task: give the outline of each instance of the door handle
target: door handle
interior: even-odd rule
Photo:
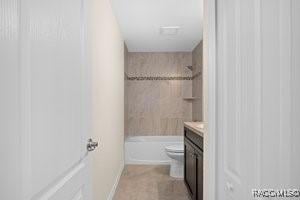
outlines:
[[[94,151],[98,146],[98,142],[95,142],[90,138],[88,141],[87,145],[87,149],[90,153],[90,151]]]

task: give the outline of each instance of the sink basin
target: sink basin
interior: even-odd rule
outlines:
[[[200,129],[204,129],[204,124],[200,124],[198,125],[195,126]]]

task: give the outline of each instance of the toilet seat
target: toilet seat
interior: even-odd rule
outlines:
[[[176,153],[184,153],[184,146],[182,145],[171,145],[166,147],[165,146],[166,151]]]

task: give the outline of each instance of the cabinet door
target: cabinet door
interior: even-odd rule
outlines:
[[[195,151],[196,157],[197,173],[197,196],[196,194],[197,198],[195,199],[199,200],[203,200],[203,153],[200,149]]]
[[[184,172],[185,178],[184,176],[185,182],[193,200],[196,199],[196,177],[197,173],[196,159],[193,147],[186,141],[185,144],[185,168]]]

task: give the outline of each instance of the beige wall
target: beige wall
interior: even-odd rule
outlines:
[[[91,154],[92,165],[93,189],[94,200],[106,200],[112,189],[118,175],[123,166],[124,120],[124,43],[116,20],[113,14],[109,0],[87,0],[88,12],[88,59],[89,63],[92,67],[92,95],[93,115],[92,114],[93,129],[92,138],[100,142],[98,149]]]
[[[124,78],[124,134],[126,138],[128,135],[128,82],[127,78],[128,70],[128,49],[125,43],[124,46]]]
[[[202,90],[203,84],[202,76],[203,66],[203,42],[201,41],[195,48],[192,53],[193,73],[192,90],[193,96],[195,97],[199,97],[199,99],[195,99],[192,104],[192,117],[193,121],[202,121],[202,94],[203,88]]]
[[[192,72],[184,66],[192,65],[192,52],[187,53],[128,53],[128,72],[129,80],[127,81],[128,85],[128,135],[183,135],[183,121],[192,121],[192,103],[183,99],[183,97],[190,97],[192,94],[192,79],[191,81]],[[158,77],[170,79],[189,78],[189,80],[140,80],[143,79],[151,79],[151,77]],[[139,77],[139,81],[135,79]]]

